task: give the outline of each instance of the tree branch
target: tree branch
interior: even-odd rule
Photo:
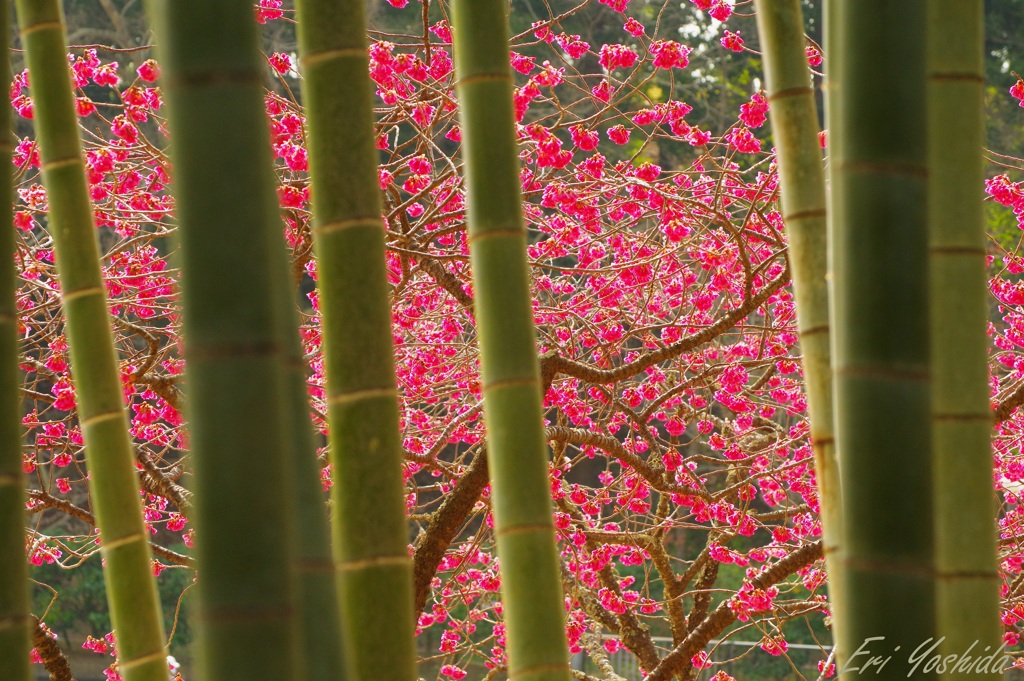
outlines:
[[[547,427],[545,435],[547,440],[567,443],[589,445],[601,449],[638,473],[654,489],[660,492],[670,494],[685,494],[697,496],[711,502],[711,497],[707,492],[667,482],[664,476],[664,469],[650,464],[640,457],[626,450],[616,438],[586,430],[561,426]]]
[[[584,363],[569,359],[552,352],[541,357],[542,382],[548,387],[557,375],[563,374],[595,384],[609,384],[632,377],[654,365],[695,349],[726,332],[759,307],[790,280],[788,264],[783,271],[756,294],[703,330],[685,337],[668,346],[645,354],[633,361],[611,369],[599,369]]]
[[[489,471],[485,448],[481,448],[450,493],[446,495],[442,504],[431,516],[431,520],[425,531],[421,532],[414,544],[413,568],[415,597],[415,614],[417,618],[423,610],[431,591],[430,584],[447,549],[458,533],[489,481]]]
[[[438,261],[421,255],[417,257],[419,269],[426,273],[442,288],[470,313],[474,313],[474,299],[464,291],[462,280],[450,272]]]
[[[728,606],[728,601],[722,603],[713,611],[696,627],[691,630],[684,641],[673,649],[647,677],[647,681],[668,681],[675,676],[687,677],[692,669],[692,657],[705,648],[712,638],[720,634],[736,620],[736,615]],[[790,554],[768,569],[752,579],[751,583],[755,589],[767,589],[803,567],[823,557],[823,544],[819,541],[804,546]]]
[[[139,478],[142,487],[147,493],[163,497],[174,503],[183,516],[188,517],[191,510],[191,503],[192,493],[174,482],[161,470],[154,464],[144,452],[136,449],[136,457],[144,469]]]
[[[1016,408],[1024,404],[1024,381],[1021,381],[1016,387],[998,398],[998,402],[993,412],[993,417],[997,424],[1009,419]]]
[[[40,657],[51,681],[76,681],[67,658],[54,639],[50,637],[48,631],[38,617],[32,615],[35,625],[32,632],[33,646]]]
[[[28,512],[30,513],[41,512],[45,507],[59,510],[92,526],[96,525],[94,516],[86,510],[79,507],[67,501],[53,496],[45,492],[37,490],[26,490],[27,497],[40,503]],[[195,567],[194,558],[176,552],[154,543],[150,541],[150,548],[153,555],[163,559],[170,563],[191,568]]]

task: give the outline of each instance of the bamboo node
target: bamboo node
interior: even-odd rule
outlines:
[[[936,578],[938,573],[935,569],[930,566],[899,562],[864,559],[848,556],[840,560],[847,569],[859,570],[867,572],[897,574],[915,576],[926,578]]]
[[[799,336],[809,336],[818,334],[823,333],[828,333],[830,330],[830,324],[824,324],[804,329],[799,329]]]
[[[329,221],[321,224],[315,223],[312,230],[315,237],[319,235],[332,233],[349,229],[364,227],[369,227],[383,230],[383,224],[379,217],[365,217],[352,219]]]
[[[123,411],[119,410],[105,412],[93,415],[81,421],[81,426],[84,428],[92,425],[96,423],[115,419],[123,416]]]
[[[527,378],[515,378],[485,383],[482,388],[482,393],[485,394],[493,390],[511,387],[530,386],[534,386],[539,385],[539,380],[535,377],[529,377]]]
[[[158,660],[165,661],[167,656],[165,650],[161,650],[156,652],[151,653],[134,658],[130,660],[119,660],[119,668],[123,670],[132,668]]]
[[[769,102],[773,102],[779,99],[802,95],[813,95],[813,89],[809,87],[798,87],[796,88],[789,88],[768,94],[768,98]]]
[[[26,628],[31,620],[27,614],[15,614],[5,617],[0,617],[0,631],[25,626]]]
[[[21,484],[20,477],[14,474],[0,474],[0,487],[11,486],[16,486]]]
[[[553,524],[537,523],[497,528],[494,535],[499,538],[519,534],[523,534],[537,532],[541,532],[554,534],[554,528]]]
[[[784,222],[788,222],[794,220],[817,217],[826,217],[827,213],[827,209],[823,207],[821,208],[809,209],[786,214],[783,215]]]
[[[992,416],[990,410],[983,413],[933,413],[933,420],[944,422],[987,422],[991,420]]]
[[[377,567],[390,567],[388,566],[400,567],[411,566],[411,560],[409,556],[405,555],[398,556],[379,556],[338,563],[338,570],[342,572],[350,572]]]
[[[82,297],[93,295],[104,295],[106,290],[101,286],[95,286],[62,293],[61,298],[64,303]]]
[[[58,21],[48,21],[22,27],[19,33],[22,37],[44,30],[60,30],[63,34],[64,28],[63,22]]]
[[[84,163],[80,155],[50,160],[42,162],[41,169],[45,172],[64,167],[83,165]]]
[[[982,257],[988,254],[984,248],[969,246],[933,246],[928,249],[929,254],[942,255],[972,255]]]
[[[120,547],[141,541],[148,543],[147,537],[142,533],[137,533],[135,534],[126,536],[108,541],[103,539],[101,534],[101,552],[108,552]]]
[[[327,398],[327,404],[331,406],[336,405],[345,404],[384,397],[393,397],[397,398],[397,388],[375,388],[332,395]]]
[[[948,571],[938,570],[935,577],[939,580],[979,579],[996,581],[1000,579],[999,575],[996,571],[990,570],[972,570]]]
[[[300,65],[304,67],[313,64],[338,58],[345,58],[356,57],[365,61],[367,58],[367,53],[365,47],[344,47],[310,53],[305,55],[300,58]]]

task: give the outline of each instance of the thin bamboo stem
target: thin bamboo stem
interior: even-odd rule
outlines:
[[[983,157],[984,13],[982,0],[931,0],[928,4],[929,261],[931,285],[931,332],[936,513],[936,565],[938,572],[938,631],[943,638],[942,655],[963,655],[973,644],[977,655],[999,648],[1001,633],[996,544],[996,502],[992,484],[993,464],[990,436],[992,424],[988,387],[987,288],[983,198],[984,161]],[[953,673],[955,679],[978,678],[976,674]],[[1002,676],[995,669],[987,677]]]
[[[497,544],[501,562],[502,592],[508,639],[509,677],[521,681],[566,681],[570,678],[558,553],[555,543],[543,424],[539,368],[532,310],[512,101],[513,82],[510,70],[506,5],[500,0],[457,0],[453,3],[455,56],[467,189],[467,213],[478,333],[480,338],[481,370]]]
[[[29,610],[27,563],[23,558],[25,549],[24,482],[21,469],[20,378],[18,344],[18,314],[16,303],[15,243],[13,220],[13,168],[11,162],[13,147],[10,107],[0,107],[0,187],[2,218],[0,222],[0,555],[10,557],[0,561],[0,660],[4,661],[4,675],[12,681],[29,681],[32,672],[29,657],[32,623]],[[0,73],[10,73],[9,43],[11,6],[6,0],[0,0]]]
[[[313,436],[307,379],[308,364],[304,357],[300,340],[295,300],[297,292],[291,276],[291,269],[283,233],[278,233],[275,295],[281,321],[281,342],[284,349],[284,391],[288,457],[291,466],[296,525],[293,538],[294,544],[293,557],[301,657],[305,660],[305,673],[308,681],[341,681],[347,677],[343,652],[336,565],[332,555],[329,520]]]
[[[18,0],[17,5],[20,30],[30,74],[43,179],[49,199],[49,227],[54,243],[63,301],[72,372],[77,390],[78,414],[84,436],[92,500],[102,540],[107,595],[118,644],[119,671],[127,681],[166,681],[168,672],[161,614],[138,492],[140,485],[136,472],[102,275],[69,70],[66,62],[63,14],[58,0]]]
[[[800,0],[755,0],[757,24],[764,60],[772,130],[775,141],[783,212],[795,293],[812,443],[814,450],[824,549],[829,581],[829,595],[834,633],[836,621],[842,621],[842,564],[837,558],[842,536],[842,500],[833,419],[831,360],[831,334],[828,280],[825,177],[818,135],[818,119],[814,92],[805,53],[804,25]],[[836,657],[841,666],[846,658],[838,647]]]
[[[354,678],[363,681],[382,678],[411,681],[416,673],[414,635],[415,616],[404,500],[403,464],[385,253],[385,237],[377,175],[377,152],[374,144],[372,87],[368,74],[363,1],[304,0],[297,2],[303,86],[308,126],[316,255],[333,472],[334,550],[339,569],[346,652]]]

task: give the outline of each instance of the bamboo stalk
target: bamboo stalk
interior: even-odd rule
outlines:
[[[509,677],[521,681],[567,681],[570,676],[558,555],[555,543],[543,426],[539,368],[533,319],[512,102],[513,81],[511,76],[505,3],[500,0],[457,0],[453,3],[455,59],[467,189],[467,213],[478,333],[480,337],[481,370],[498,553],[501,559],[502,592],[508,639]]]
[[[4,678],[14,681],[29,681],[32,672],[29,657],[32,623],[30,617],[25,546],[24,481],[21,468],[21,412],[19,359],[17,326],[15,254],[16,246],[13,218],[13,168],[11,162],[13,147],[10,107],[0,107],[0,189],[2,218],[0,222],[0,555],[10,557],[0,561],[0,660],[4,661]],[[0,73],[10,73],[9,39],[11,6],[6,0],[0,0]]]
[[[403,452],[399,429],[399,417],[380,193],[377,181],[377,152],[374,144],[372,88],[368,73],[363,1],[306,0],[297,2],[303,85],[308,127],[316,255],[333,472],[334,550],[339,569],[345,647],[354,679],[415,679],[414,610],[411,561],[407,552],[408,534],[403,495]]]
[[[941,648],[943,655],[962,655],[974,643],[977,655],[999,647],[1001,635],[996,545],[996,502],[992,484],[993,464],[990,438],[992,419],[989,405],[987,339],[988,304],[983,199],[984,162],[983,157],[984,13],[982,0],[932,0],[928,5],[929,207],[930,291],[936,514],[936,565],[938,572],[938,631],[945,639]],[[975,674],[956,673],[953,678],[978,678]],[[1001,677],[998,671],[991,671],[989,678]]]
[[[796,300],[811,436],[815,457],[815,466],[833,625],[842,619],[842,564],[837,559],[843,530],[842,501],[833,419],[830,310],[827,271],[826,189],[821,151],[818,141],[818,116],[805,53],[804,24],[800,0],[755,0],[758,31],[763,54],[768,96],[771,106],[769,113],[775,143],[781,190],[781,200]],[[841,665],[846,659],[841,649],[836,648],[836,658]]]
[[[310,681],[338,681],[347,678],[343,653],[336,566],[332,554],[329,525],[312,427],[307,382],[308,364],[304,357],[298,331],[298,318],[295,301],[297,291],[292,279],[283,233],[279,231],[275,288],[276,300],[283,323],[281,328],[285,376],[284,391],[288,457],[293,475],[292,497],[295,509],[294,554],[294,571],[301,656],[305,661],[306,678]]]
[[[843,566],[844,618],[837,626],[841,645],[848,653],[847,673],[852,676],[868,659],[858,652],[866,645],[873,654],[891,658],[875,677],[904,680],[913,669],[910,652],[934,636],[935,603],[927,279],[927,180],[925,35],[924,0],[831,0],[841,15],[836,28],[842,57],[830,70],[836,77],[828,93],[830,110],[838,114],[833,129],[835,308],[835,403],[845,522],[840,556]],[[934,676],[917,668],[915,677]]]
[[[250,1],[152,0],[149,9],[161,49],[175,172],[174,184],[180,243],[186,370],[194,472],[198,587],[199,661],[202,677],[219,681],[300,678],[304,673],[298,647],[293,574],[293,483],[289,460],[288,421],[292,413],[281,394],[286,390],[280,296],[277,292],[281,222],[275,192],[256,31]]]
[[[118,641],[118,668],[126,681],[165,681],[168,675],[162,621],[138,492],[139,487],[105,293],[68,66],[66,61],[63,16],[58,0],[18,0],[17,7],[22,40],[31,77],[31,88],[35,109],[35,125],[42,163],[43,181],[48,193],[50,232],[53,238],[63,301],[72,372],[77,390],[78,415],[82,428],[91,483],[91,495],[102,540],[107,596]]]

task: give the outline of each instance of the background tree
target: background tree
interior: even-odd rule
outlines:
[[[531,278],[539,336],[556,526],[568,604],[566,636],[591,677],[607,677],[605,661],[627,677],[639,666],[666,674],[782,678],[796,668],[808,679],[826,667],[830,642],[822,581],[815,487],[794,306],[785,265],[786,247],[762,103],[751,98],[755,84],[733,89],[735,119],[720,130],[693,118],[701,108],[679,96],[656,103],[624,96],[651,72],[659,84],[689,81],[697,64],[723,54],[758,60],[758,37],[744,28],[750,5],[733,6],[724,24],[710,16],[717,4],[690,3],[707,30],[695,40],[672,33],[664,19],[656,36],[644,3],[634,0],[621,11],[602,3],[534,8],[549,26],[515,32],[511,47],[523,72],[514,73]],[[421,4],[382,3],[370,36],[387,255],[416,593],[420,674],[425,678],[502,678],[506,664],[504,622],[495,565],[480,406],[473,291],[469,276],[450,45],[446,32],[447,5],[434,1],[424,29]],[[138,460],[168,624],[172,654],[191,672],[187,615],[194,601],[191,563],[191,459],[179,410],[182,382],[175,266],[161,101],[143,54],[73,50],[89,168]],[[69,402],[62,320],[56,313],[50,245],[39,225],[46,213],[32,141],[23,131],[15,154],[23,360],[32,407],[24,420],[30,487],[30,556],[36,576],[61,594],[47,614],[80,675],[102,668],[111,658],[77,650],[88,633],[90,650],[110,650],[100,613],[76,624],[69,613],[100,581],[79,437]],[[992,302],[991,398],[999,420],[993,445],[997,466],[1004,635],[1012,645],[1018,633],[1018,516],[1021,380],[1018,344],[1021,314],[1015,208],[1022,195],[1014,169],[989,179],[990,204],[1004,231],[989,247]],[[266,95],[285,231],[303,292],[313,291],[303,110],[291,56],[267,50]],[[303,335],[317,428],[326,431],[318,297],[302,299]],[[612,33],[589,43],[577,76],[562,45],[576,13],[591,14]],[[600,66],[604,44],[633,49],[641,71]],[[294,29],[288,6],[265,2],[256,13],[271,31]],[[10,94],[18,112],[31,116],[31,99],[21,75]],[[590,91],[605,78],[624,97],[611,107]],[[634,153],[649,137],[679,166]],[[734,28],[741,28],[742,54],[718,44]],[[43,615],[53,594],[39,587],[35,612]],[[325,449],[319,450],[325,487],[332,483]],[[1013,111],[1012,80],[998,87]],[[625,30],[630,17],[645,27],[640,37]],[[694,48],[686,58],[659,39]]]

